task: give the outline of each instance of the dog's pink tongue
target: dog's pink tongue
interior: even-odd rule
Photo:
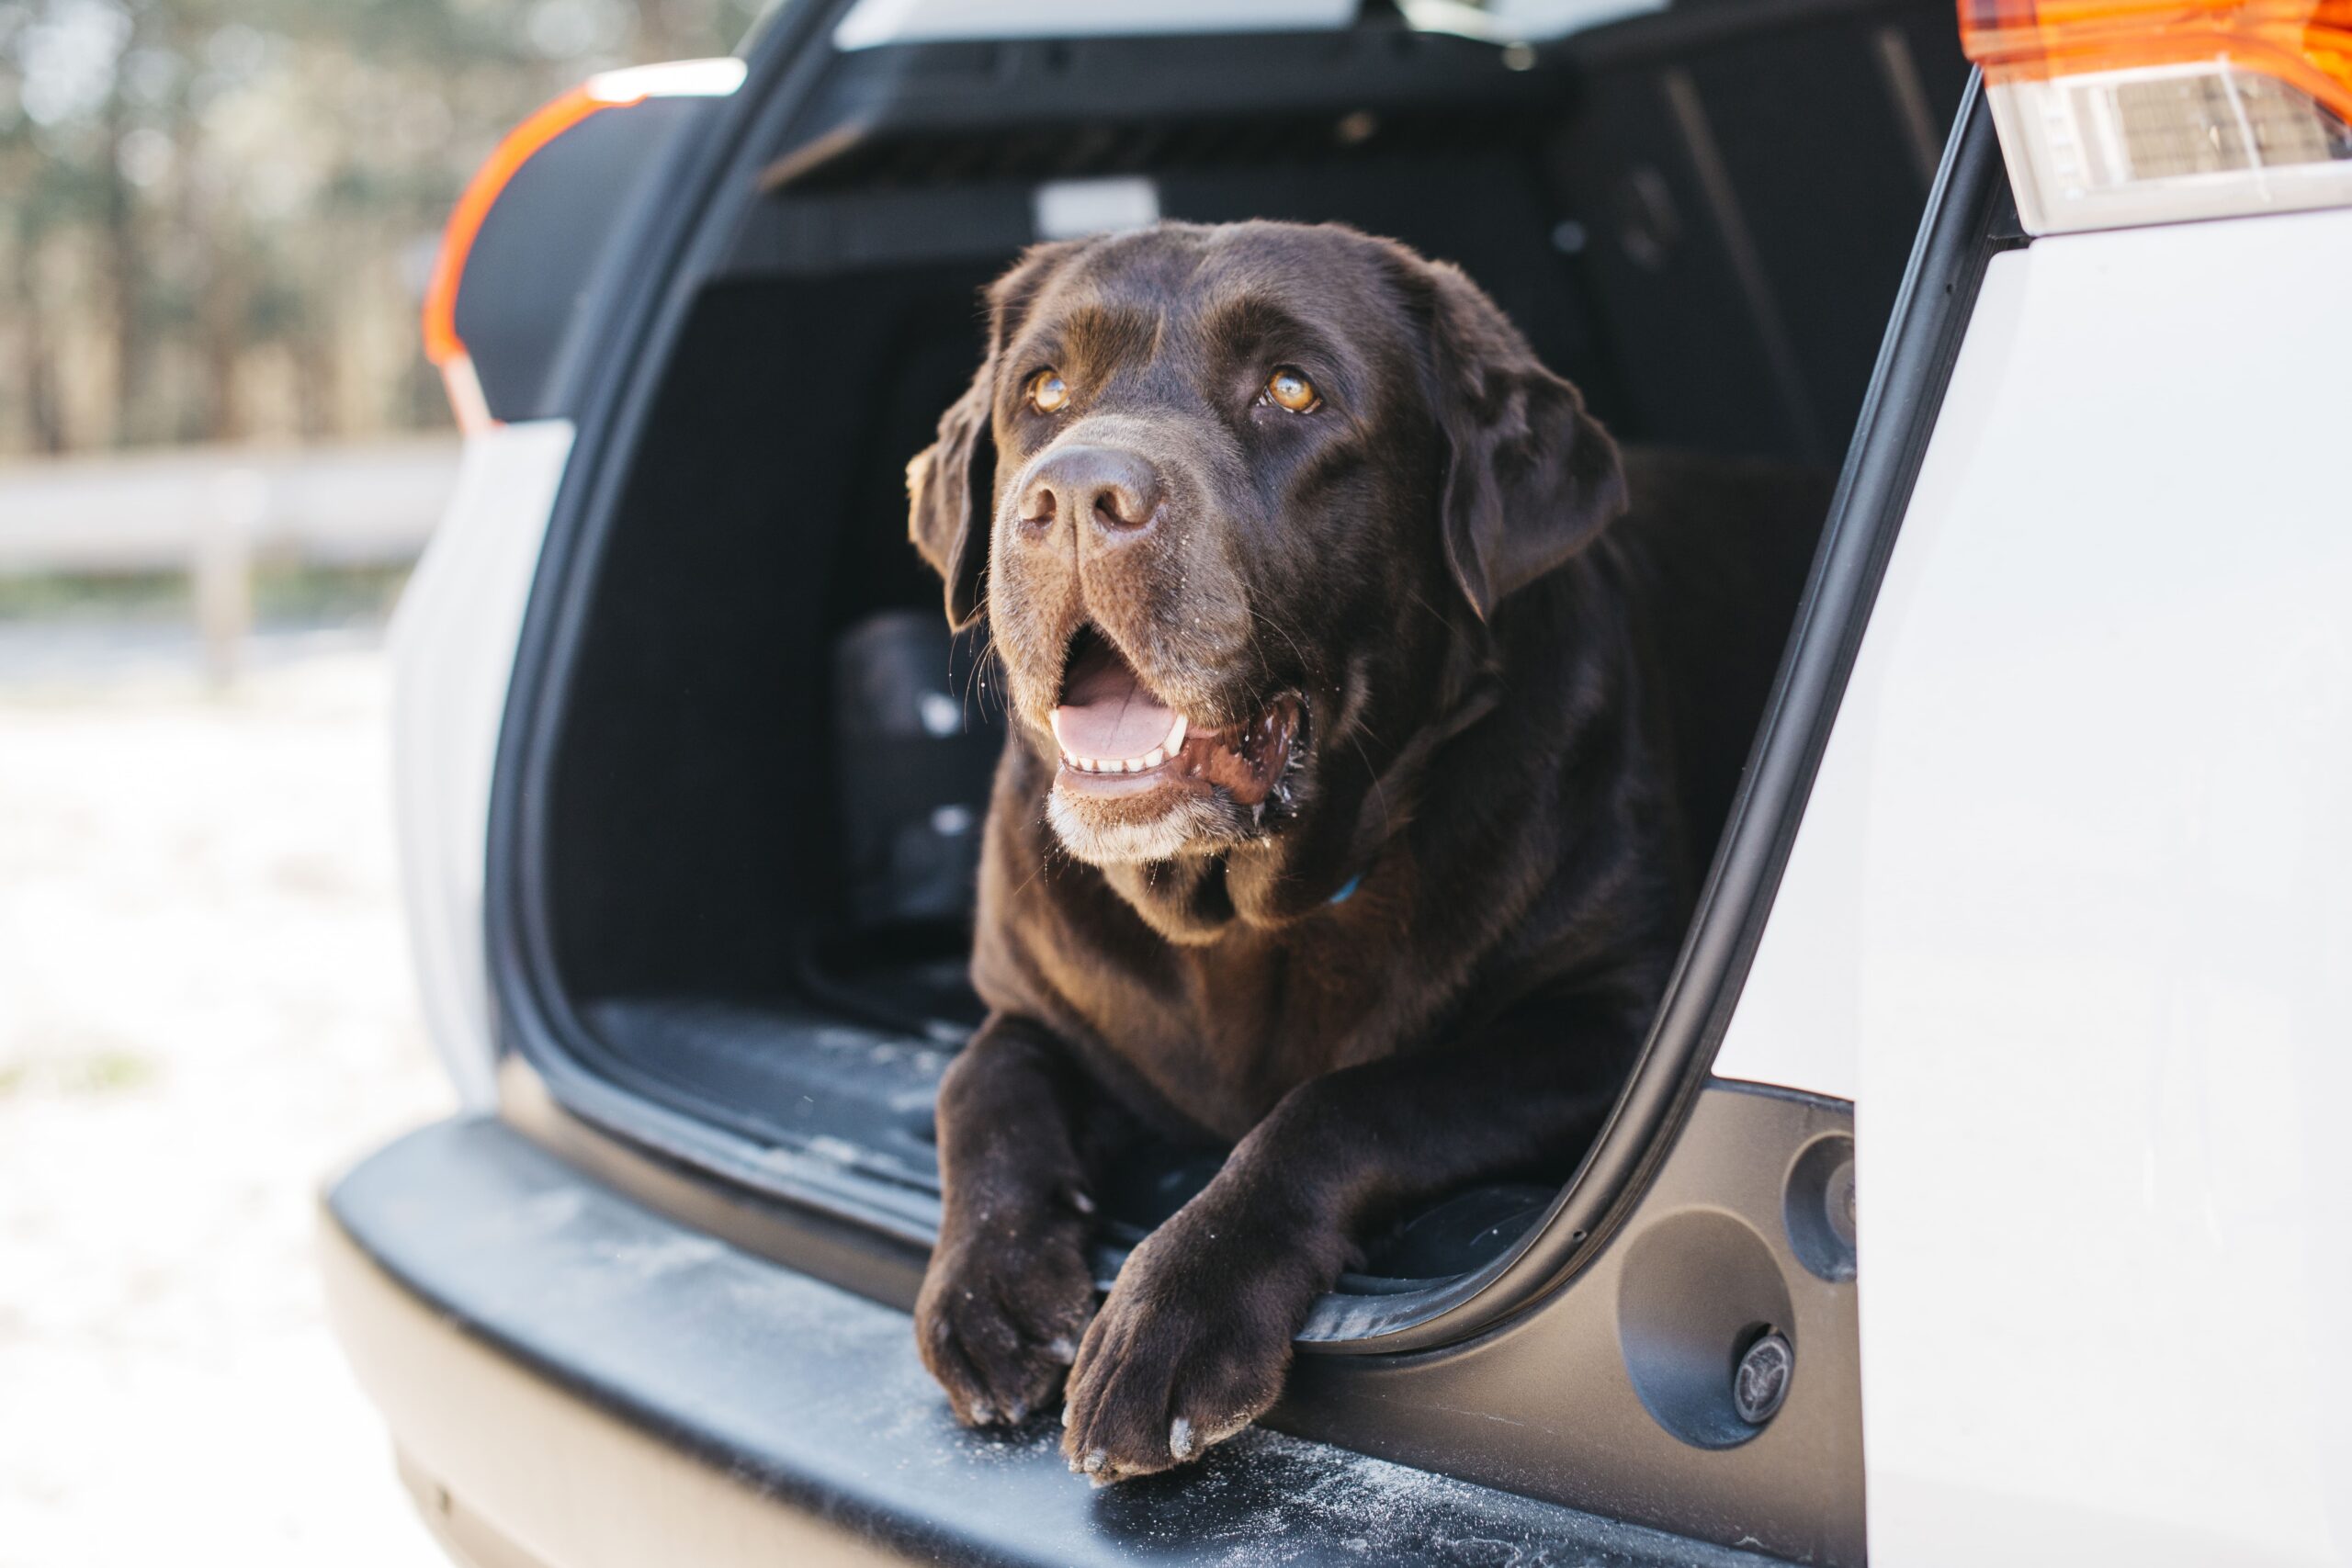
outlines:
[[[1098,641],[1085,650],[1066,679],[1062,702],[1055,711],[1055,729],[1065,753],[1094,760],[1122,760],[1140,757],[1161,744],[1172,727],[1175,715],[1145,690],[1133,671],[1114,648]]]

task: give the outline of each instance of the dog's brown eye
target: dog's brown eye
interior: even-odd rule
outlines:
[[[1293,413],[1307,413],[1318,406],[1321,399],[1313,383],[1295,367],[1284,367],[1277,369],[1267,384],[1264,396],[1276,405]]]
[[[1043,413],[1055,413],[1066,407],[1069,397],[1068,386],[1055,370],[1047,369],[1036,373],[1028,383],[1027,395],[1031,407]]]

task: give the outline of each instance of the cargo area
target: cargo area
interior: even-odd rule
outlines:
[[[727,1174],[752,1186],[820,1168],[920,1226],[937,1192],[930,1113],[935,1078],[980,1013],[963,976],[979,824],[1004,731],[980,647],[948,637],[938,583],[906,543],[903,469],[977,363],[979,289],[1056,220],[1056,193],[1203,221],[1261,218],[1344,221],[1463,265],[1623,441],[1676,453],[1767,459],[1831,476],[1845,455],[1964,77],[1947,5],[1715,3],[1665,9],[1520,50],[1417,30],[1376,6],[1351,31],[1317,35],[897,45],[835,56],[763,152],[760,186],[703,240],[691,317],[650,378],[626,480],[568,577],[567,629],[548,667],[560,718],[527,791],[526,858],[565,1049],[625,1095],[721,1131],[743,1151]],[[1378,1240],[1347,1289],[1376,1295],[1461,1277],[1498,1256],[1550,1204],[1581,1152],[1563,1149],[1557,1171],[1453,1195]],[[1692,758],[1701,863],[1715,841],[1774,671],[1761,656],[1709,695]],[[1143,1153],[1105,1190],[1113,1250],[1166,1215],[1216,1168],[1217,1149]],[[1784,628],[1794,616],[1818,518],[1769,518],[1770,615]]]

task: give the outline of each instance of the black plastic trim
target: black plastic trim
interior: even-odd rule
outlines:
[[[1385,135],[1399,120],[1447,126],[1452,136],[1517,116],[1557,114],[1574,84],[1555,69],[1514,69],[1496,45],[1373,20],[1346,29],[1252,32],[1240,51],[1232,35],[1204,33],[904,43],[843,56],[790,143],[762,171],[762,189],[775,192],[831,186],[1040,179],[1177,168],[1188,162],[1183,126],[1240,121],[1251,127],[1254,157],[1333,147],[1332,121],[1371,102],[1380,105]],[[1007,134],[993,147],[974,144],[976,124]]]
[[[1883,0],[1733,0],[1729,3],[1683,2],[1626,21],[1575,33],[1540,47],[1542,54],[1560,53],[1591,68],[1668,62],[1726,40],[1874,13]]]
[[[1261,1430],[1242,1435],[1182,1472],[1097,1491],[1069,1473],[1048,1419],[1003,1436],[957,1428],[920,1365],[904,1315],[672,1223],[570,1168],[497,1120],[473,1118],[428,1125],[372,1156],[333,1187],[324,1254],[331,1315],[362,1382],[386,1410],[397,1446],[469,1513],[510,1529],[553,1568],[574,1557],[582,1497],[628,1498],[628,1528],[659,1538],[662,1513],[733,1509],[722,1551],[697,1563],[794,1561],[769,1553],[819,1517],[868,1545],[931,1562],[1067,1565],[1371,1562],[1575,1564],[1594,1568],[1760,1568],[1771,1560]],[[571,1395],[563,1403],[525,1396],[463,1365],[478,1346]],[[665,1478],[656,1449],[701,1461],[702,1472],[756,1495],[694,1495]],[[652,1444],[595,1443],[591,1412],[616,1417]],[[555,1484],[534,1456],[564,1456]]]
[[[1852,1145],[1853,1107],[1843,1101],[1710,1079],[1693,1098],[1686,1126],[1624,1220],[1566,1289],[1473,1338],[1414,1354],[1302,1357],[1268,1423],[1279,1429],[1702,1539],[1749,1546],[1827,1568],[1856,1568],[1866,1557],[1866,1495],[1856,1277],[1849,1252],[1805,1261],[1813,1234],[1790,1228],[1826,1215],[1827,1179]],[[1795,1348],[1796,1373],[1780,1410],[1763,1424],[1738,1416],[1730,1371],[1756,1328],[1776,1330]]]

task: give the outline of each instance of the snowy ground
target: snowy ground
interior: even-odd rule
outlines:
[[[162,1563],[418,1568],[442,1562],[394,1482],[387,1440],[327,1335],[311,1257],[319,1183],[351,1157],[449,1105],[417,1020],[398,910],[389,829],[384,668],[373,626],[265,634],[236,688],[212,695],[194,677],[194,647],[175,625],[0,620],[0,1568]]]

